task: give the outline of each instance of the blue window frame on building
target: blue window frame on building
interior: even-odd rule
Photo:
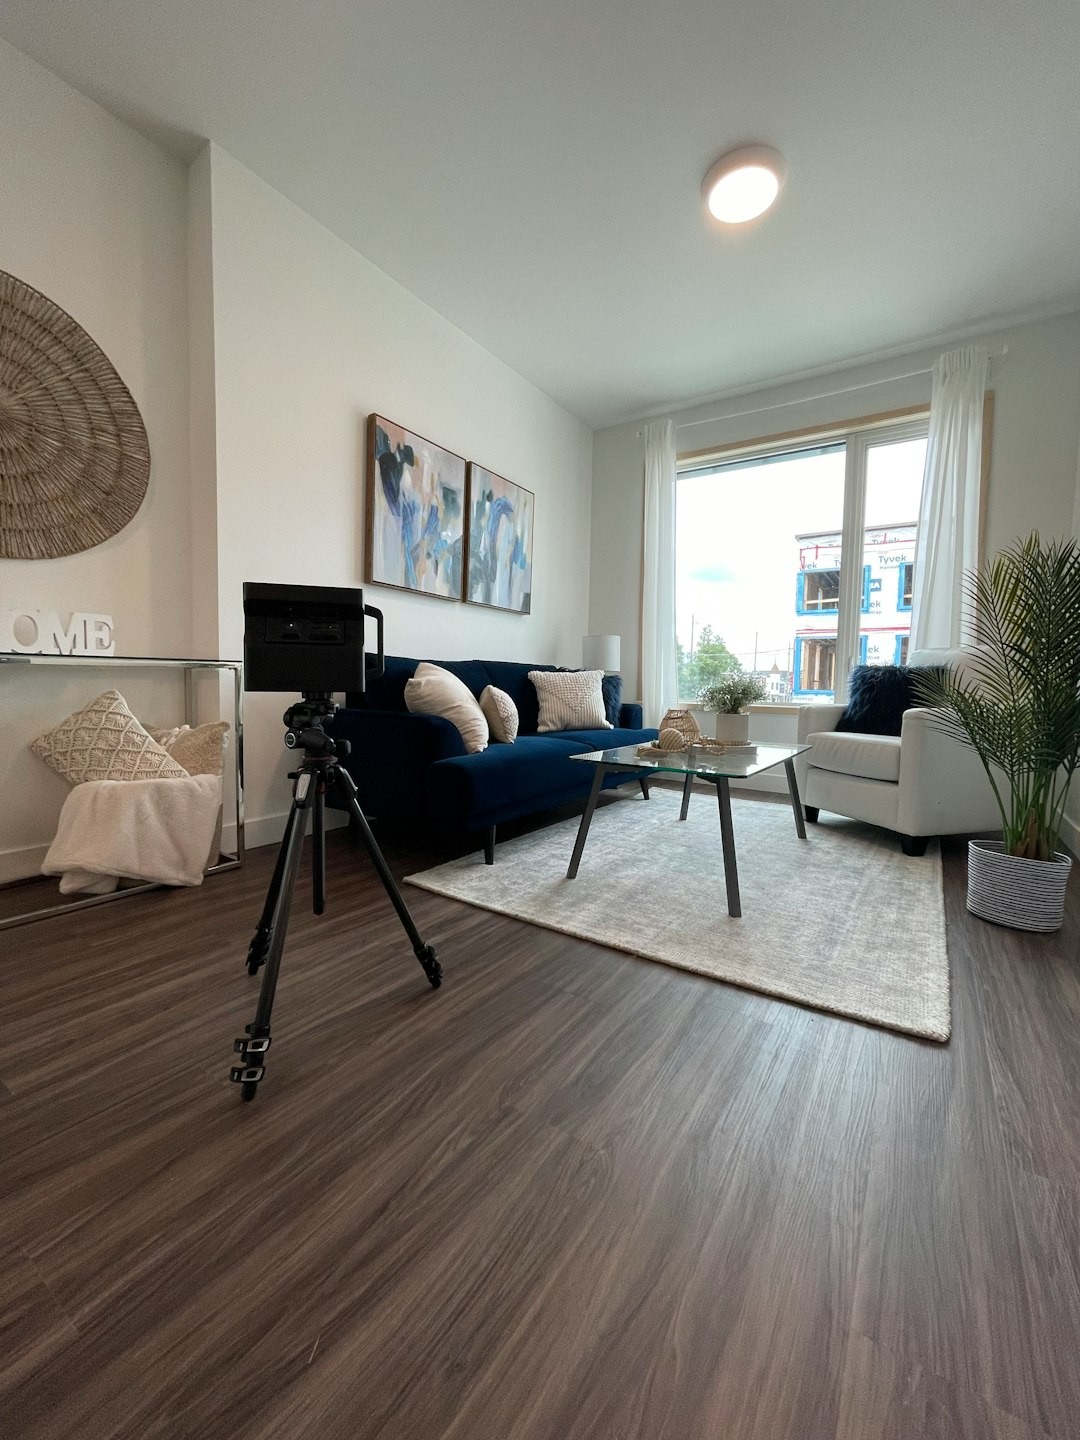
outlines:
[[[896,636],[894,662],[897,665],[906,665],[909,646],[910,635],[905,634]]]
[[[859,662],[862,666],[867,664],[868,648],[868,635],[862,634],[859,638]]]
[[[825,698],[833,696],[835,683],[835,664],[836,634],[823,634],[819,636],[804,635],[795,637],[793,660],[793,695],[802,698]]]
[[[913,578],[914,562],[902,562],[898,568],[898,587],[897,610],[902,611],[910,611],[912,607]]]
[[[796,611],[798,615],[838,613],[839,605],[839,569],[826,570],[803,570],[797,575],[796,592]],[[861,612],[869,614],[871,590],[871,565],[863,564]]]

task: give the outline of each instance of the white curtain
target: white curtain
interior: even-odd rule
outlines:
[[[963,603],[964,572],[977,568],[980,519],[983,409],[989,362],[988,351],[973,345],[941,355],[934,368],[929,429],[915,558],[910,650],[958,647],[971,641]]]
[[[645,725],[654,726],[678,697],[675,615],[675,504],[676,458],[674,421],[667,419],[649,423],[645,430],[644,564],[643,569],[641,686]]]

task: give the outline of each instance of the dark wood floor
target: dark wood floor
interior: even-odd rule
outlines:
[[[267,1080],[251,1106],[226,1081],[232,1039],[249,1019],[256,989],[241,962],[273,852],[195,891],[150,894],[0,935],[0,1432],[9,1440],[117,1437],[374,1440],[1029,1440],[1080,1436],[1080,895],[1074,882],[1068,928],[1053,938],[1029,938],[977,923],[964,913],[962,848],[945,857],[955,1034],[946,1048],[793,1007],[410,890],[409,899],[446,965],[443,990],[430,992],[382,896],[346,835],[331,837],[331,910],[318,922],[301,906],[282,978]],[[431,858],[390,851],[400,874]]]

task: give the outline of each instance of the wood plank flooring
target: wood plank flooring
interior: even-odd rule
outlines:
[[[274,854],[266,849],[198,891],[153,893],[0,935],[0,1433],[8,1440],[204,1440],[234,1434],[252,1440],[1045,1440],[1080,1436],[1080,887],[1073,881],[1068,927],[1054,938],[1027,937],[978,923],[965,913],[963,847],[947,847],[946,889],[955,1028],[949,1046],[919,1042],[737,990],[409,889],[406,897],[446,967],[444,988],[431,993],[361,852],[341,833],[331,836],[329,913],[316,921],[301,890],[279,991],[267,1079],[251,1106],[226,1082],[232,1041],[252,1014],[256,987],[242,963]],[[442,858],[388,845],[399,875]]]

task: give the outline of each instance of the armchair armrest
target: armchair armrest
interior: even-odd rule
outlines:
[[[898,824],[901,833],[914,836],[968,833],[989,830],[1000,831],[1001,821],[993,791],[977,753],[940,729],[933,709],[917,708],[905,711],[902,721],[899,775]]]
[[[641,704],[636,702],[628,702],[621,705],[619,716],[619,722],[620,728],[633,729],[641,729],[643,724],[643,709]]]
[[[809,704],[799,707],[797,719],[796,744],[802,745],[807,743],[807,737],[811,734],[835,730],[836,726],[845,707],[837,704]],[[814,752],[810,751],[795,758],[795,768],[797,781],[800,791],[805,794],[807,769],[810,762],[808,757]]]

